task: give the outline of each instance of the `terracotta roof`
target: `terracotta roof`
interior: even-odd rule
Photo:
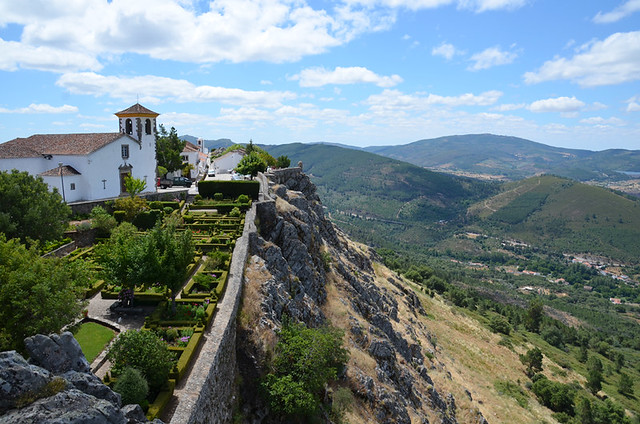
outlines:
[[[27,138],[17,138],[4,143],[0,144],[0,158],[18,158],[39,157],[45,155],[86,155],[124,136],[130,138],[135,142],[131,137],[121,133],[85,133],[83,134],[41,134],[33,135]]]
[[[195,145],[194,144],[187,141],[183,150],[183,152],[190,152],[199,151],[199,148]]]
[[[126,116],[131,115],[140,116],[153,115],[153,117],[158,116],[159,114],[150,110],[143,106],[137,103],[124,110],[115,113],[116,116]]]
[[[81,175],[81,173],[71,166],[67,165],[63,165],[65,166],[62,166],[62,175],[65,176]],[[61,168],[60,167],[56,167],[46,171],[39,174],[37,175],[42,176],[60,176],[60,172]]]

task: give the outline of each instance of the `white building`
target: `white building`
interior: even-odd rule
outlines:
[[[119,133],[56,134],[39,134],[24,138],[19,138],[0,144],[0,172],[16,169],[40,176],[51,188],[55,187],[63,195],[66,202],[72,202],[117,197],[125,193],[124,182],[125,176],[130,175],[147,183],[147,191],[155,191],[156,160],[155,155],[156,117],[160,115],[138,104],[114,114],[119,118]]]
[[[225,173],[230,173],[237,166],[240,161],[246,154],[243,149],[231,151],[223,155],[211,160],[211,165],[210,169],[214,169],[216,173],[224,174]]]
[[[199,138],[197,146],[187,141],[184,149],[181,154],[181,158],[184,163],[192,164],[193,168],[190,172],[190,175],[184,175],[190,178],[194,179],[206,172],[207,162],[207,154],[204,147],[203,139]]]

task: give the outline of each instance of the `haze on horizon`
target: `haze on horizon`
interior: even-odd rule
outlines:
[[[456,134],[487,133],[514,136],[549,145],[577,149],[600,150],[612,148],[640,149],[640,2],[634,0],[566,2],[516,0],[342,0],[338,2],[291,0],[144,0],[37,0],[0,3],[0,142],[39,133],[117,132],[113,113],[138,102],[161,114],[159,122],[182,133],[210,139],[229,138],[237,142],[253,141],[262,144],[321,141],[359,146],[393,145]]]

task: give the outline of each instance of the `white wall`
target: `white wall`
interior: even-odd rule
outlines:
[[[243,156],[243,155],[235,150],[215,159],[213,159],[211,163],[217,173],[227,173],[238,165]]]

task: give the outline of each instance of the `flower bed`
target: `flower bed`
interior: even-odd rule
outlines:
[[[207,326],[212,321],[216,306],[216,301],[207,299],[200,302],[195,302],[192,300],[176,299],[176,306],[177,312],[175,316],[170,316],[171,301],[166,301],[160,302],[152,314],[145,319],[144,329],[154,329],[160,327],[187,327],[197,325]]]
[[[182,299],[203,300],[207,298],[220,299],[222,293],[226,284],[228,276],[228,272],[223,270],[204,271],[200,269],[187,284],[184,288],[181,295]],[[210,278],[210,282],[203,281],[208,275]]]

